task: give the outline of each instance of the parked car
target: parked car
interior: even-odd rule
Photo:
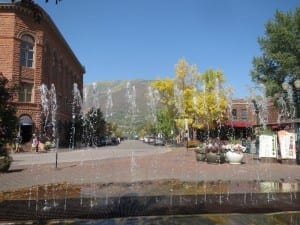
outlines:
[[[163,146],[165,143],[163,138],[156,138],[154,143],[155,145],[159,145]]]
[[[133,139],[134,137],[134,140],[139,140],[139,139],[138,135],[134,135]]]
[[[98,147],[105,146],[106,144],[105,137],[95,137],[94,140],[94,145],[96,145]]]
[[[145,136],[143,140],[144,143],[149,143],[149,140],[150,136]]]
[[[118,145],[119,143],[119,141],[117,137],[111,137],[112,145]]]
[[[155,138],[156,137],[153,136],[149,137],[149,142],[147,143],[151,144],[155,144]]]
[[[112,145],[113,143],[111,137],[107,137],[109,136],[105,137],[105,144],[108,145]]]

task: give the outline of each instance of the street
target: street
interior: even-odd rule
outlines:
[[[119,144],[115,146],[93,147],[78,149],[57,149],[58,159],[58,163],[82,162],[92,160],[101,160],[105,159],[114,158],[131,157],[132,152],[137,156],[154,155],[152,154],[162,153],[172,150],[167,147],[161,146],[157,146],[149,145],[137,140],[131,140],[127,141],[124,141]],[[43,164],[55,164],[56,160],[56,149],[51,149],[51,151],[45,152],[46,151],[35,153],[37,152],[25,153],[16,153],[12,155],[14,160],[11,168],[18,166],[28,165]]]

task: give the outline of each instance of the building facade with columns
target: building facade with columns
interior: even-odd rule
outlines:
[[[0,71],[11,83],[18,88],[13,98],[13,103],[16,107],[19,120],[19,131],[25,143],[31,141],[33,134],[41,135],[45,131],[47,114],[43,111],[40,88],[43,84],[49,91],[53,85],[55,87],[56,101],[56,109],[55,116],[57,137],[59,137],[62,144],[66,144],[68,138],[70,122],[72,121],[72,109],[71,105],[73,98],[72,92],[74,83],[77,83],[82,94],[84,68],[48,14],[40,7],[31,1],[24,0],[14,3],[0,3]],[[48,116],[51,120],[51,111]]]

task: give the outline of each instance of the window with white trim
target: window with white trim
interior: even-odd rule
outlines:
[[[21,37],[20,52],[20,65],[25,67],[29,67],[32,68],[33,66],[34,47],[34,38],[31,36],[27,34],[26,34]]]
[[[32,102],[32,96],[33,88],[33,84],[29,83],[27,83],[23,82],[23,84],[22,82],[20,86],[19,97],[19,102]]]

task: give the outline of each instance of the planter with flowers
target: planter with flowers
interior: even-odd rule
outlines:
[[[245,147],[240,144],[226,144],[228,145],[224,145],[223,148],[226,152],[225,156],[227,161],[231,164],[241,164],[243,160],[244,154],[245,150],[246,152],[246,147]]]
[[[8,170],[10,166],[12,161],[12,157],[9,154],[9,150],[6,148],[2,146],[0,146],[0,172],[4,172],[8,171]]]
[[[199,161],[206,161],[206,152],[204,148],[202,146],[203,145],[199,146],[199,147],[195,149],[196,156],[196,160]]]
[[[206,143],[205,143],[201,146],[199,148],[196,153],[197,154],[202,154],[202,158],[204,153],[205,155],[205,159],[207,162],[208,163],[224,163],[225,161],[225,153],[221,146],[223,146],[217,141],[213,141],[211,140]]]

